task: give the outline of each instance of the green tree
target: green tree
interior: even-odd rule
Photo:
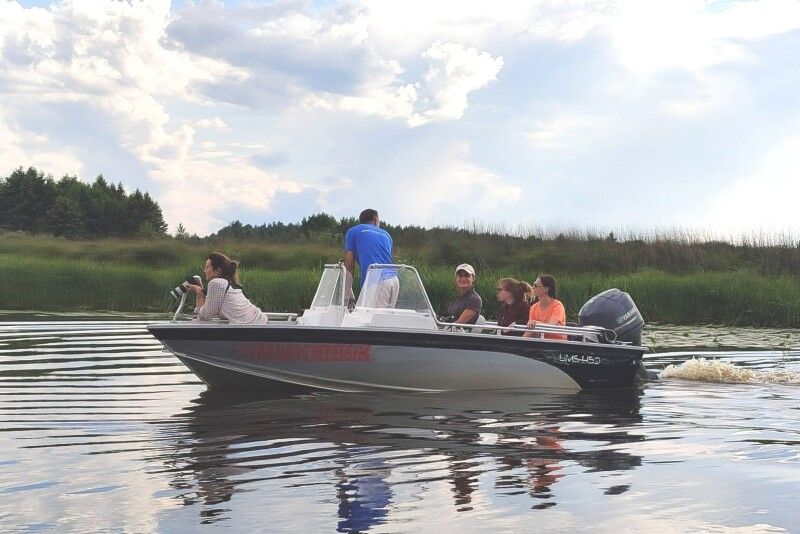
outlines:
[[[300,225],[300,229],[303,235],[307,237],[317,234],[334,234],[338,232],[339,224],[335,218],[325,213],[318,213],[302,219]]]
[[[177,239],[183,240],[188,239],[189,235],[186,229],[183,224],[179,222],[176,230],[175,237]]]
[[[37,233],[46,232],[46,215],[55,201],[55,185],[53,179],[30,166],[26,171],[20,167],[4,180],[0,182],[0,228]]]
[[[76,238],[82,237],[86,234],[85,217],[85,213],[78,201],[67,195],[63,195],[57,197],[49,211],[47,217],[51,233],[59,237]]]

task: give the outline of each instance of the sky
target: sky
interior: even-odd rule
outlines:
[[[207,235],[237,219],[244,223],[295,222],[318,211],[347,218],[370,206],[391,224],[478,226],[512,232],[538,228],[647,231],[676,228],[723,236],[762,232],[800,235],[795,205],[800,195],[800,5],[797,0],[733,1],[417,1],[167,1],[65,0],[56,2],[0,0],[0,177],[30,165],[57,178],[69,173],[91,183],[98,174],[129,189],[147,190],[160,205],[172,233],[180,222],[192,233]]]

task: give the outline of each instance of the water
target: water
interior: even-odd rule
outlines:
[[[645,339],[660,352],[647,357],[648,368],[661,371],[671,365],[675,374],[634,391],[609,394],[548,395],[529,391],[403,396],[327,394],[271,398],[234,397],[211,393],[143,329],[150,318],[15,315],[0,315],[0,532],[188,532],[226,530],[233,532],[526,532],[625,531],[790,532],[800,529],[797,494],[800,487],[800,387],[791,381],[800,375],[800,336],[790,331],[758,329],[650,327]],[[719,373],[720,358],[734,370],[754,373],[742,384]],[[692,379],[678,378],[692,365]]]

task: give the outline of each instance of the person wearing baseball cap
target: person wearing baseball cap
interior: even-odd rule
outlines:
[[[479,294],[475,291],[474,287],[476,275],[475,270],[470,264],[464,263],[458,266],[455,270],[455,284],[458,294],[448,305],[445,322],[450,322],[462,324],[475,324],[481,312],[482,304],[482,300]]]

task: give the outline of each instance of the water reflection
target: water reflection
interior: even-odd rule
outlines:
[[[227,517],[225,504],[254,481],[278,479],[295,487],[310,484],[327,486],[337,506],[339,532],[364,531],[383,522],[400,486],[410,484],[421,486],[444,481],[450,488],[452,505],[458,511],[472,511],[476,494],[529,495],[531,509],[545,509],[558,503],[557,485],[566,475],[565,467],[578,465],[588,472],[625,471],[641,465],[641,457],[623,451],[626,445],[645,439],[635,431],[640,421],[641,391],[569,394],[545,394],[527,391],[402,396],[358,394],[321,394],[296,397],[254,398],[207,390],[169,421],[157,424],[162,432],[181,436],[163,463],[172,475],[171,487],[181,490],[179,498],[184,505],[203,504],[202,522],[213,522]],[[627,486],[605,488],[606,494],[625,493]]]
[[[529,392],[391,396],[330,394],[299,397],[231,397],[229,393],[212,393],[145,331],[146,319],[90,321],[87,317],[73,320],[0,323],[0,531],[198,532],[200,524],[237,531],[304,532],[356,531],[437,532],[529,531],[532,524],[547,532],[642,530],[658,532],[792,530],[797,523],[796,490],[800,485],[800,388],[772,381],[715,384],[669,378],[644,384],[644,391],[612,394],[545,395]],[[664,352],[647,357],[654,370],[698,356],[726,359],[742,370],[768,374],[800,373],[797,333],[757,329],[660,327],[650,331]],[[736,350],[719,348],[738,343]]]

